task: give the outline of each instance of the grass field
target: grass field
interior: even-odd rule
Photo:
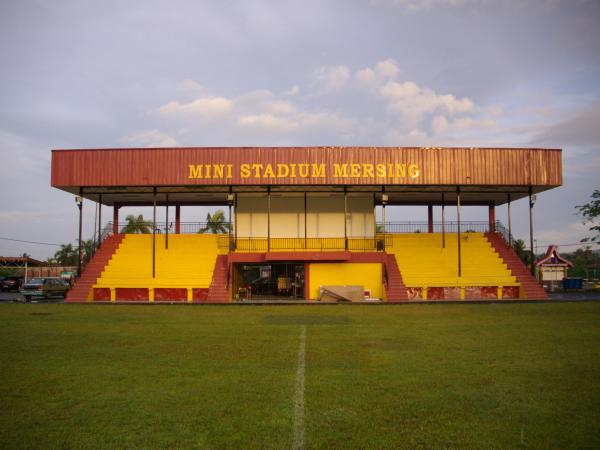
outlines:
[[[212,307],[156,306],[32,305],[0,304],[0,342],[2,382],[0,386],[0,447],[5,448],[293,448],[295,427],[304,432],[304,448],[600,448],[600,303],[564,303],[560,304],[349,306],[220,306]],[[299,390],[300,336],[305,329],[304,388]],[[295,394],[304,395],[303,422],[295,414]]]

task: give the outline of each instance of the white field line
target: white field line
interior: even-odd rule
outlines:
[[[304,414],[305,373],[305,358],[306,336],[306,326],[302,326],[300,331],[298,355],[298,365],[295,384],[294,405],[293,434],[293,439],[292,448],[295,450],[300,450],[304,448],[305,433]]]

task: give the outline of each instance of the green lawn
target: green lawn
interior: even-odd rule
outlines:
[[[41,305],[0,304],[1,383],[0,388],[0,448],[291,448],[294,424],[294,397],[301,327],[306,328],[304,419],[306,448],[600,448],[600,303],[498,304],[371,306],[110,306],[50,304]]]

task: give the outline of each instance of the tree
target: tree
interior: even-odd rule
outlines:
[[[49,266],[53,266],[58,264],[57,263],[56,259],[52,257],[48,257],[46,260],[46,264]]]
[[[23,253],[21,256],[23,257],[21,258],[27,258],[27,259],[31,257],[31,255],[27,253]]]
[[[94,253],[94,241],[91,239],[86,240],[82,241],[82,264],[85,265],[89,262]]]
[[[575,206],[579,210],[578,214],[584,218],[583,224],[593,224],[588,230],[599,233],[596,235],[582,239],[581,242],[597,242],[600,246],[600,225],[598,222],[600,215],[600,190],[596,189],[591,196],[592,200],[586,204]]]
[[[210,212],[207,216],[206,226],[200,229],[198,233],[205,233],[209,232],[213,234],[223,234],[228,233],[230,228],[230,224],[225,221],[225,215],[222,210],[218,210],[211,216]]]
[[[569,254],[570,261],[574,264],[569,270],[569,276],[582,277],[587,278],[590,274],[594,275],[600,267],[600,255],[592,250],[588,245],[584,248],[580,248],[570,255]]]
[[[531,258],[530,253],[526,248],[525,242],[521,239],[518,239],[513,241],[513,247],[515,251],[519,257],[525,264],[525,265],[529,265],[530,263]]]
[[[60,265],[65,266],[70,266],[77,265],[78,255],[77,250],[73,248],[72,244],[63,244],[60,249],[55,253],[54,258],[56,262]]]
[[[137,217],[133,215],[129,215],[126,217],[127,225],[123,228],[122,233],[129,234],[151,234],[153,225],[152,222],[144,220],[143,215],[139,214]]]

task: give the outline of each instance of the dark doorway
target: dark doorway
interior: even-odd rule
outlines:
[[[295,300],[304,299],[304,289],[305,267],[304,263],[294,263],[279,262],[275,263],[244,263],[234,264],[233,279],[234,296],[238,300]]]

